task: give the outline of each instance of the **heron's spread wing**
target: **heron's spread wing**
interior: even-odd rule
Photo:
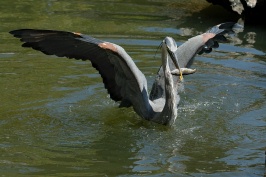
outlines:
[[[224,35],[228,33],[230,34],[241,31],[242,26],[237,23],[233,22],[227,22],[215,26],[213,27],[205,33],[191,38],[186,41],[186,42],[179,46],[175,52],[176,55],[178,60],[179,66],[182,68],[190,67],[196,54],[209,53],[212,51],[212,48],[218,48],[219,46],[218,42],[226,42],[227,40],[225,36]],[[150,99],[152,100],[162,96],[164,93],[164,79],[162,67],[160,67],[155,81],[150,94]],[[169,65],[171,70],[177,69],[172,61],[169,61]],[[204,43],[204,39],[203,35],[207,33],[213,34],[206,37],[210,37]],[[177,82],[179,80],[178,77],[174,76],[174,80]]]
[[[190,67],[196,54],[209,53],[212,51],[212,48],[218,48],[219,46],[219,42],[226,42],[227,40],[225,36],[224,35],[229,33],[230,34],[237,32],[238,32],[239,28],[243,28],[244,27],[238,24],[239,23],[231,22],[227,22],[215,26],[206,32],[200,35],[193,37],[189,39],[184,43],[180,46],[178,48],[176,52],[177,58],[179,59],[179,63],[180,67]],[[205,35],[207,34],[212,34],[210,35]],[[207,40],[205,39],[203,38],[207,38]],[[206,40],[206,42],[203,41]]]
[[[200,49],[198,53],[199,54],[206,53],[210,53],[212,50],[212,48],[218,48],[219,46],[219,42],[227,42],[227,40],[225,36],[223,35],[228,34],[233,34],[242,30],[243,28],[243,26],[237,23],[233,22],[227,22],[215,26],[208,30],[206,33],[212,33],[215,35],[214,37],[209,39]]]
[[[143,94],[146,89],[146,79],[144,76],[131,59],[126,53],[123,48],[117,45],[102,41],[83,34],[61,31],[46,30],[24,29],[11,31],[10,33],[24,42],[21,46],[26,47],[30,47],[36,50],[38,50],[48,55],[57,55],[55,56],[86,60],[90,60],[92,64],[99,72],[103,80],[105,87],[113,100],[118,101],[122,101],[122,106],[132,106],[132,97],[141,97],[141,99],[146,99],[147,95]]]

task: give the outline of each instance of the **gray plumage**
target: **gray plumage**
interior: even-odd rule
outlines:
[[[10,31],[11,34],[23,41],[22,47],[29,47],[42,52],[48,55],[55,55],[59,57],[64,57],[85,60],[90,60],[92,64],[99,72],[103,80],[104,85],[111,99],[120,102],[120,107],[128,107],[132,106],[137,114],[147,120],[166,125],[170,125],[174,123],[177,116],[177,110],[180,99],[179,92],[180,87],[183,87],[182,78],[182,74],[189,74],[196,71],[187,68],[192,64],[194,56],[198,53],[210,52],[212,48],[217,46],[220,41],[224,42],[224,34],[233,31],[236,23],[227,22],[216,26],[205,33],[191,38],[178,48],[173,38],[167,36],[162,43],[162,65],[159,69],[150,93],[147,86],[147,81],[144,75],[135,64],[132,59],[121,46],[94,38],[84,34],[61,31],[30,29],[22,29]]]

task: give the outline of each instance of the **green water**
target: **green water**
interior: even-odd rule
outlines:
[[[22,48],[18,39],[12,37],[7,31],[22,28],[32,28],[61,30],[81,32],[105,40],[117,43],[126,49],[146,76],[150,87],[160,64],[160,53],[155,54],[159,44],[165,36],[173,36],[179,45],[190,37],[202,32],[212,26],[225,21],[236,21],[237,17],[218,7],[210,6],[206,1],[149,1],[141,0],[121,1],[117,0],[103,1],[69,1],[43,0],[39,1],[27,0],[22,1],[16,0],[11,1],[4,0],[0,2],[0,152],[0,176],[197,176],[264,176],[264,153],[266,146],[265,136],[266,130],[266,84],[265,29],[261,27],[245,26],[244,32],[233,38],[226,44],[221,44],[219,48],[212,53],[196,57],[194,66],[198,72],[185,78],[185,91],[182,95],[177,120],[173,127],[166,127],[142,120],[132,109],[119,109],[117,104],[110,99],[102,84],[102,80],[90,63],[49,56],[33,50]]]

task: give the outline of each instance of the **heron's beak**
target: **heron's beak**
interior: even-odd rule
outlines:
[[[178,62],[178,58],[177,58],[176,54],[171,51],[168,51],[169,54],[171,59],[172,59],[173,62],[175,66],[179,71],[179,73],[180,77],[179,75],[180,81],[183,81],[183,71],[180,66]]]

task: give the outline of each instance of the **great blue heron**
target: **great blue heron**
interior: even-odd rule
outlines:
[[[195,70],[187,68],[192,64],[193,59],[196,54],[207,53],[219,46],[217,42],[222,42],[226,41],[224,34],[229,33],[233,33],[235,29],[240,27],[237,23],[231,22],[227,22],[215,26],[206,32],[200,35],[191,38],[178,48],[175,41],[172,37],[167,37],[163,40],[161,45],[162,51],[162,65],[159,69],[150,93],[148,95],[147,81],[143,73],[140,71],[131,58],[122,47],[113,43],[103,41],[83,34],[72,32],[50,30],[28,29],[20,29],[9,32],[23,42],[22,47],[30,47],[43,53],[49,55],[55,55],[59,57],[64,57],[91,61],[93,67],[97,69],[103,80],[104,85],[113,101],[120,101],[120,107],[128,107],[132,106],[137,114],[147,120],[166,125],[170,125],[174,123],[177,116],[177,110],[180,99],[178,88],[182,85],[183,74],[195,73]]]

